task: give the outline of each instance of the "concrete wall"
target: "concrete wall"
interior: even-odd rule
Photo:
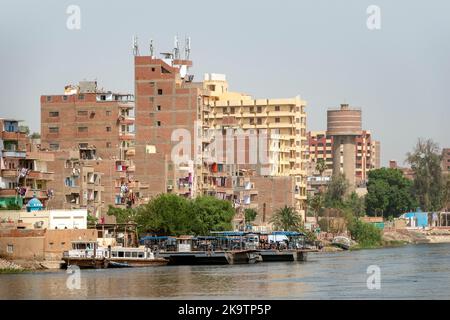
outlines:
[[[0,230],[0,256],[6,257],[11,259],[58,260],[62,258],[63,252],[71,249],[71,242],[77,240],[96,241],[98,233],[96,229],[74,230],[29,230],[9,229],[7,230]],[[12,247],[12,252],[8,252],[8,246]]]

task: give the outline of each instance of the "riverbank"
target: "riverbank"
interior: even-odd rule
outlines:
[[[0,274],[5,273],[14,273],[32,271],[36,271],[40,270],[51,269],[45,266],[50,263],[52,262],[25,259],[7,260],[0,258]]]
[[[444,229],[418,230],[399,229],[392,231],[383,231],[383,241],[390,242],[402,242],[410,244],[433,243],[450,243],[450,230]]]

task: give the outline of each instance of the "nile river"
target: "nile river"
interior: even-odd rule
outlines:
[[[204,266],[168,266],[128,269],[81,270],[79,288],[68,289],[67,280],[69,276],[64,270],[58,271],[16,274],[0,274],[0,299],[7,299],[243,299],[416,299],[450,299],[450,244],[433,244],[429,245],[411,245],[402,247],[346,252],[309,254],[307,262],[262,263],[250,265]],[[380,266],[380,289],[369,290],[367,284],[367,268],[372,265]]]

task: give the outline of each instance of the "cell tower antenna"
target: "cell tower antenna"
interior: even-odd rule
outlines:
[[[174,59],[179,59],[179,49],[178,36],[175,36],[174,41]]]
[[[186,38],[185,49],[185,59],[188,60],[189,60],[190,53],[191,49],[191,38],[189,37]]]
[[[154,52],[153,39],[150,39],[150,54],[152,58],[154,56]]]
[[[138,38],[135,34],[133,37],[133,54],[134,56],[138,56],[140,55],[139,53],[138,42]]]

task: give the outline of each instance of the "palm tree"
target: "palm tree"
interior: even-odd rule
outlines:
[[[327,166],[324,160],[325,159],[320,158],[319,160],[318,158],[315,169],[320,173],[320,176],[322,176],[324,171],[327,169]]]
[[[321,193],[318,193],[312,197],[307,199],[308,206],[310,210],[314,213],[314,216],[316,220],[317,223],[318,221],[318,217],[324,207],[324,199]]]
[[[272,223],[275,229],[279,230],[290,231],[298,230],[301,227],[302,223],[301,217],[298,215],[293,207],[285,206],[276,210],[275,213],[270,220],[270,223]]]

